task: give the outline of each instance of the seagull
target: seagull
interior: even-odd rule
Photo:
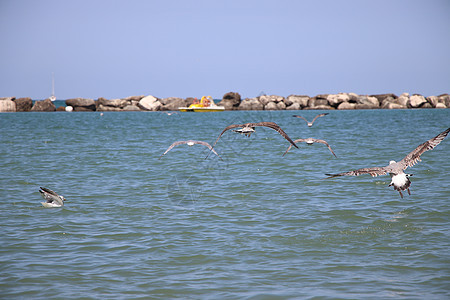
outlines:
[[[164,111],[160,113],[164,113],[168,115],[169,116],[173,115],[173,114],[177,115],[180,114],[176,111]]]
[[[439,134],[435,137],[421,144],[417,147],[400,161],[398,162],[391,160],[388,166],[380,167],[364,168],[336,174],[324,174],[333,178],[339,176],[358,176],[364,174],[369,174],[373,177],[380,175],[385,175],[389,173],[391,177],[391,183],[387,186],[393,186],[395,191],[397,189],[402,199],[403,197],[402,191],[407,190],[409,195],[411,194],[409,188],[411,184],[409,177],[413,176],[413,174],[408,174],[404,173],[405,169],[413,166],[421,160],[420,157],[423,153],[434,148],[447,136],[450,131],[450,127],[448,129]]]
[[[159,159],[163,158],[161,157],[163,156],[173,148],[176,146],[183,144],[187,144],[189,146],[193,146],[194,144],[198,144],[206,146],[208,148],[222,160],[222,159],[218,153],[213,149],[209,143],[202,141],[191,140],[187,140],[185,141],[179,141],[175,142],[171,145],[169,147],[160,157]]]
[[[233,131],[238,133],[243,134],[248,137],[253,133],[255,132],[255,127],[266,127],[274,129],[294,146],[298,149],[298,147],[281,128],[276,123],[272,122],[260,122],[256,123],[234,124],[228,126],[222,131],[212,147],[213,149],[214,147],[220,138],[222,134],[226,132],[227,130],[235,128],[241,128]]]
[[[46,202],[41,202],[42,205],[47,208],[56,207],[60,207],[64,205],[64,201],[66,201],[65,197],[59,195],[55,192],[49,189],[41,186],[39,191],[41,195]]]
[[[334,152],[328,143],[324,140],[311,138],[306,138],[308,139],[298,139],[293,141],[296,143],[300,142],[304,142],[308,145],[311,145],[315,143],[320,143],[325,144],[333,155],[337,158],[336,154]],[[286,151],[283,155],[283,156],[291,149],[292,145],[289,145],[289,146]]]
[[[317,115],[316,115],[312,121],[313,122],[310,122],[303,117],[298,115],[293,115],[293,117],[301,118],[302,119],[306,121],[308,125],[308,127],[312,127],[313,125],[313,124],[317,118],[330,114],[328,113],[322,113]]]

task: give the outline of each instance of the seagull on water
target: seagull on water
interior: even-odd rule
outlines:
[[[222,131],[212,147],[213,149],[214,147],[220,138],[222,134],[226,132],[228,130],[235,128],[241,128],[233,131],[238,133],[243,134],[248,137],[253,133],[255,132],[255,128],[258,127],[267,127],[275,130],[287,140],[294,146],[298,149],[298,147],[292,139],[282,130],[280,126],[273,122],[260,122],[256,123],[234,124],[228,126]]]
[[[393,186],[395,191],[397,189],[402,199],[403,197],[402,191],[407,190],[409,195],[411,194],[409,188],[411,184],[409,178],[414,174],[408,174],[404,173],[405,169],[413,166],[421,160],[420,157],[423,153],[434,148],[447,136],[450,131],[450,127],[448,129],[439,134],[435,137],[423,143],[417,147],[400,161],[398,162],[391,160],[388,166],[380,167],[364,168],[336,174],[325,174],[331,178],[339,176],[358,176],[364,174],[369,174],[373,177],[380,175],[385,175],[389,173],[391,177],[391,183],[387,186]]]
[[[187,144],[188,146],[192,146],[196,144],[198,144],[206,146],[208,148],[222,160],[222,159],[218,153],[213,149],[209,143],[203,141],[191,140],[187,140],[185,141],[179,141],[175,142],[169,146],[169,148],[161,155],[159,159],[163,158],[161,157],[163,156],[173,148],[176,146],[184,144]]]
[[[333,155],[337,158],[336,154],[334,152],[328,143],[324,140],[311,138],[306,138],[308,139],[300,139],[294,140],[295,143],[304,142],[308,145],[311,145],[315,143],[320,143],[325,144]],[[291,149],[292,145],[289,145],[289,146],[283,155],[283,156]]]
[[[293,115],[293,117],[301,118],[302,119],[306,121],[308,126],[308,127],[312,127],[313,125],[313,124],[317,118],[330,114],[328,113],[323,113],[316,115],[312,121],[313,122],[310,122],[306,119],[303,117],[299,115]]]
[[[66,201],[65,197],[64,197],[49,189],[41,186],[39,191],[41,195],[46,202],[41,202],[42,205],[47,208],[56,207],[60,207],[64,205],[64,201]]]

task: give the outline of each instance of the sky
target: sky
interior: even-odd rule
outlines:
[[[174,97],[200,97],[206,94],[220,100],[226,92],[237,92],[244,98],[256,97],[262,93],[287,97],[292,94],[314,96],[318,94],[349,92],[360,94],[401,93],[416,93],[428,96],[450,92],[450,1],[446,0],[230,0],[123,0],[0,0],[0,97],[29,97],[35,100],[50,97],[52,89],[52,72],[55,79],[55,96],[62,100],[78,97],[96,99],[100,97],[113,99],[136,95],[152,95],[159,98]]]

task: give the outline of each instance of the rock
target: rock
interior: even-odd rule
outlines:
[[[159,111],[162,106],[162,105],[158,100],[156,97],[150,95],[141,99],[137,105],[137,106],[143,110],[150,111]]]
[[[238,108],[240,110],[262,110],[264,109],[264,105],[256,98],[247,98],[243,100],[242,100]]]
[[[417,108],[421,107],[423,104],[427,103],[427,100],[421,95],[415,95],[411,96],[407,104],[408,107]]]
[[[450,95],[446,94],[443,94],[438,96],[438,103],[444,103],[447,108],[450,108]]]
[[[385,98],[383,98],[383,99],[380,103],[380,108],[386,108],[384,107],[390,103],[394,103],[395,102],[397,98],[394,98],[390,96],[389,96]]]
[[[360,96],[357,100],[357,106],[354,108],[359,109],[357,108],[364,109],[372,109],[379,108],[380,105],[378,100],[376,97],[368,96]]]
[[[349,93],[346,95],[348,95],[350,99],[349,102],[352,103],[356,103],[359,97],[360,96],[355,93]]]
[[[103,98],[99,98],[96,103],[98,111],[103,109],[109,111],[119,111],[123,109],[127,105],[131,104],[130,102],[124,99],[114,99],[110,100]],[[107,108],[104,107],[109,107]]]
[[[65,111],[65,107],[61,106],[60,106],[55,110],[60,112],[61,111]]]
[[[277,109],[280,110],[284,110],[286,109],[286,105],[283,101],[279,101],[281,102],[276,103]]]
[[[0,100],[0,112],[16,112],[16,103],[12,100],[8,98],[4,99],[6,100]]]
[[[275,95],[261,95],[258,100],[265,106],[270,102],[279,103],[279,102],[284,100],[284,97]]]
[[[19,98],[12,101],[14,101],[16,105],[16,111],[19,112],[23,112],[30,111],[33,105],[32,99],[30,98]]]
[[[128,105],[124,107],[123,110],[124,111],[141,111],[141,110],[138,106],[132,105]]]
[[[356,105],[356,103],[344,102],[343,102],[339,104],[337,108],[339,110],[345,110],[354,109]]]
[[[399,104],[404,107],[407,107],[407,104],[409,100],[409,93],[404,93],[400,95],[393,103],[395,103]]]
[[[73,98],[71,99],[67,99],[65,102],[67,106],[72,106],[74,111],[95,111],[96,109],[96,103],[93,99],[77,98]]]
[[[343,102],[348,102],[350,101],[350,97],[348,94],[340,93],[338,94],[329,94],[327,97],[328,104],[333,107],[337,107]]]
[[[303,108],[306,110],[334,110],[334,108],[330,106],[328,104],[326,105],[318,105],[310,108],[310,107]]]
[[[382,104],[386,98],[390,98],[394,99],[398,98],[395,94],[391,93],[386,93],[388,94],[381,94],[369,95],[372,97],[378,98],[376,99],[378,100],[380,104]]]
[[[308,102],[310,98],[309,96],[303,95],[291,95],[287,97],[284,102],[289,107],[294,104],[297,103],[299,104],[300,108],[303,108],[308,106]]]
[[[277,104],[274,102],[269,102],[265,105],[264,106],[264,110],[278,110]]]
[[[175,97],[171,97],[167,98],[164,98],[159,100],[159,102],[164,106],[159,110],[166,110],[173,111],[177,111],[179,107],[185,107],[187,102],[184,99]]]
[[[240,104],[241,100],[241,97],[239,93],[231,92],[229,92],[224,95],[222,99],[218,104],[218,106],[224,106],[225,108],[225,110],[234,110],[238,108]]]
[[[327,99],[321,98],[317,98],[317,96],[309,99],[307,107],[311,109],[318,109],[315,107],[324,106],[329,106],[328,101]],[[328,98],[328,95],[327,96]]]
[[[301,107],[299,103],[293,103],[293,104],[287,107],[286,106],[286,110],[301,110]]]
[[[436,108],[447,108],[444,103],[437,103],[435,107]]]
[[[436,106],[438,102],[438,97],[436,96],[428,96],[430,97],[426,97],[428,103],[430,103],[432,107],[436,107]]]
[[[421,106],[419,107],[422,108],[433,108],[433,107],[430,103],[426,102]]]
[[[52,101],[50,99],[46,99],[46,100],[39,101],[35,101],[35,102],[31,110],[31,111],[38,112],[47,112],[56,111],[56,108]]]
[[[124,98],[124,100],[138,103],[141,99],[145,97],[144,95],[139,95],[141,96],[131,96]]]
[[[403,109],[407,107],[400,104],[391,102],[385,102],[383,107],[381,108],[388,109]]]

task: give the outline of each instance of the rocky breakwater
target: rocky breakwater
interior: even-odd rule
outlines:
[[[240,93],[230,92],[224,95],[218,106],[224,106],[226,110],[323,110],[380,109],[437,108],[450,108],[450,94],[425,97],[419,94],[412,94],[404,93],[399,96],[392,94],[359,95],[354,93],[320,94],[312,97],[305,95],[291,95],[287,97],[276,95],[263,95],[258,97],[241,99]],[[110,99],[100,98],[96,100],[83,98],[72,98],[65,101],[67,106],[58,108],[58,110],[75,111],[171,111],[178,110],[178,107],[188,107],[195,99],[191,97],[185,99],[176,97],[158,98],[151,95],[147,96],[141,96],[132,96],[121,99]],[[0,99],[0,112],[39,111],[57,111],[55,105],[48,99],[34,102],[29,98],[22,98],[9,97]]]
[[[235,100],[241,97],[237,95],[229,95],[225,96],[219,104],[224,106],[228,110],[324,110],[332,110],[336,109],[340,110],[363,109],[397,109],[420,108],[450,108],[450,95],[446,94],[426,97],[418,94],[409,95],[408,93],[404,93],[399,96],[392,94],[358,95],[354,93],[341,93],[337,94],[321,94],[311,97],[304,95],[291,95],[286,97],[275,95],[264,95],[253,98],[246,98],[239,102]]]

